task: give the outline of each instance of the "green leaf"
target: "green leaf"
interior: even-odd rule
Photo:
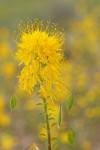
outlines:
[[[57,137],[53,137],[52,140],[57,140]]]
[[[39,103],[35,104],[39,106],[40,105],[44,105],[42,103]]]
[[[15,107],[17,102],[17,99],[15,95],[13,97],[12,95],[10,102],[10,107],[12,111]]]
[[[49,117],[53,116],[52,115],[52,113],[49,113]]]
[[[60,127],[62,120],[62,107],[60,103],[58,113],[58,123]]]
[[[55,118],[49,118],[49,120],[55,120]]]
[[[72,107],[74,102],[74,97],[72,93],[68,98],[67,100],[66,107],[69,112]]]
[[[74,144],[75,140],[75,133],[73,129],[71,127],[68,132],[68,140],[70,144]]]
[[[46,134],[39,134],[42,136],[46,136]]]
[[[51,126],[51,128],[55,126],[56,125],[58,124],[56,123],[52,123]]]

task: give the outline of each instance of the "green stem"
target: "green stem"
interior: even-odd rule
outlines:
[[[51,145],[51,135],[50,128],[49,119],[48,110],[48,106],[46,101],[47,100],[43,98],[44,107],[45,113],[45,117],[47,130],[48,144],[48,150],[52,150]]]

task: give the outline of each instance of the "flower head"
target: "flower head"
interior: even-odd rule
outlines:
[[[59,83],[60,79],[60,75],[62,68],[62,61],[64,57],[62,48],[64,41],[64,36],[62,32],[58,30],[57,31],[56,25],[51,25],[51,27],[49,21],[45,27],[42,22],[37,20],[36,20],[32,23],[33,22],[28,22],[26,26],[23,27],[19,27],[19,39],[17,42],[18,49],[17,47],[16,57],[20,60],[20,64],[18,65],[22,65],[23,63],[23,68],[20,75],[18,76],[19,80],[19,85],[20,89],[29,92],[27,93],[31,93],[36,85],[39,85],[40,87],[40,91],[39,91],[42,96],[45,97],[51,96],[53,92],[53,86]]]

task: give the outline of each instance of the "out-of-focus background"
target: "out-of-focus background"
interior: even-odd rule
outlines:
[[[66,39],[64,48],[66,59],[63,67],[65,71],[63,78],[66,84],[69,88],[73,90],[75,96],[75,100],[74,105],[69,115],[64,106],[64,121],[71,124],[75,131],[76,135],[76,139],[74,147],[68,144],[68,140],[67,125],[60,129],[57,144],[57,150],[100,150],[100,84],[100,40],[100,0],[0,0],[0,150],[33,150],[32,146],[36,145],[42,150],[44,150],[43,140],[39,133],[44,132],[41,126],[42,119],[38,113],[42,111],[36,106],[37,100],[35,93],[30,96],[24,93],[20,95],[17,91],[17,75],[19,70],[18,63],[14,57],[14,51],[16,50],[16,46],[13,39],[13,34],[17,27],[21,19],[26,24],[28,16],[32,21],[36,18],[46,21],[50,19],[51,22],[58,23],[60,27],[64,29]],[[12,113],[10,110],[10,99],[13,94],[17,94],[18,101],[15,109]],[[67,100],[67,96],[64,96],[63,100]]]

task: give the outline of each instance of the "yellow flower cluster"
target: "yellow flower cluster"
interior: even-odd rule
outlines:
[[[43,24],[43,23],[37,20],[36,20],[32,23],[33,22],[28,22],[26,26],[27,27],[19,27],[19,41],[17,41],[17,46],[18,46],[16,54],[17,59],[21,60],[19,65],[22,65],[23,63],[23,68],[20,75],[18,76],[19,80],[19,85],[20,89],[27,92],[31,94],[35,86],[39,85],[40,89],[40,91],[39,91],[41,96],[47,98],[48,96],[53,97],[55,97],[53,93],[57,86],[61,88],[62,85],[60,84],[61,80],[60,76],[62,65],[62,61],[64,57],[62,48],[64,41],[64,36],[62,32],[58,30],[57,31],[56,25],[52,25],[51,27],[49,21],[46,26],[45,28]]]

